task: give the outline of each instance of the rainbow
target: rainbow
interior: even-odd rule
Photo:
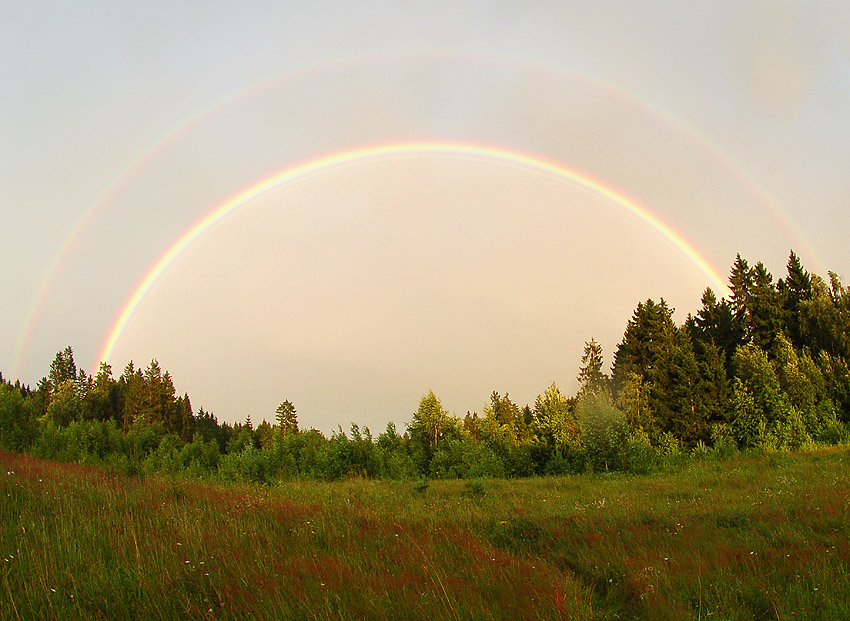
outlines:
[[[659,233],[703,274],[716,291],[725,293],[727,289],[725,278],[685,239],[643,205],[614,188],[574,168],[535,155],[497,146],[443,141],[419,141],[371,145],[349,149],[320,156],[286,167],[240,191],[212,209],[174,241],[153,264],[135,286],[116,316],[100,349],[97,361],[108,361],[120,337],[144,298],[161,276],[193,242],[231,213],[255,199],[293,180],[346,164],[406,156],[446,156],[468,159],[482,159],[553,175],[612,201]]]
[[[226,95],[188,116],[157,139],[143,152],[115,179],[83,214],[69,234],[51,263],[27,313],[27,318],[17,344],[14,359],[14,376],[20,376],[22,362],[34,330],[62,268],[66,264],[84,233],[99,214],[116,200],[121,191],[163,152],[205,121],[212,118],[220,112],[276,86],[318,73],[387,60],[386,54],[370,54],[361,56],[330,59],[262,79],[238,91]],[[398,60],[427,58],[501,63],[511,66],[527,68],[559,78],[568,77],[581,80],[611,96],[652,114],[673,128],[709,157],[720,163],[745,185],[752,194],[784,229],[797,239],[798,249],[803,251],[803,258],[813,260],[816,267],[823,271],[822,262],[791,220],[778,206],[777,202],[757,180],[717,144],[665,110],[640,98],[633,93],[593,77],[532,61],[494,54],[478,54],[452,49],[434,49],[395,53],[389,60]],[[718,292],[726,290],[718,287]]]

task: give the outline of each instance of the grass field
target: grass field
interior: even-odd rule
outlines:
[[[438,481],[429,482],[354,480],[333,483],[295,482],[263,487],[118,477],[97,469],[45,461],[0,451],[0,618],[413,618],[741,619],[760,618],[850,619],[850,451],[842,447],[808,453],[726,461],[692,461],[673,472],[647,476],[591,475],[513,480]]]

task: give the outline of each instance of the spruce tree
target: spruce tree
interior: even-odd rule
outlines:
[[[276,420],[281,434],[284,438],[290,433],[298,433],[298,425],[296,412],[296,408],[288,399],[280,404],[276,410]]]
[[[580,371],[577,378],[580,386],[579,393],[593,392],[597,392],[607,387],[608,377],[602,372],[603,360],[603,353],[601,345],[592,338],[591,341],[585,343],[584,352],[581,361]]]

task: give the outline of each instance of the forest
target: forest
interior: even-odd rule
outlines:
[[[354,477],[421,480],[432,478],[494,478],[611,471],[646,473],[671,460],[705,456],[725,457],[744,452],[771,453],[845,442],[850,430],[850,290],[833,271],[825,278],[808,272],[792,250],[784,278],[775,279],[761,261],[752,265],[738,254],[730,270],[728,299],[706,288],[698,311],[678,326],[665,300],[638,303],[616,348],[609,374],[604,368],[602,347],[593,339],[586,343],[578,371],[579,392],[569,397],[554,383],[524,407],[494,390],[483,410],[460,417],[447,411],[433,392],[426,393],[403,431],[391,423],[377,436],[357,423],[326,436],[316,429],[300,429],[295,405],[285,399],[277,409],[274,422],[227,424],[202,408],[194,412],[188,395],[177,396],[172,376],[153,359],[145,369],[128,363],[118,378],[104,362],[93,377],[77,367],[71,346],[57,353],[46,376],[33,387],[0,376],[0,448],[40,458],[98,466],[128,475],[160,474],[268,483],[286,479],[333,480]]]

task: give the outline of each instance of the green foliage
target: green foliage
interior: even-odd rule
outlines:
[[[249,444],[245,446],[237,453],[227,453],[220,458],[218,472],[220,477],[227,481],[236,481],[260,483],[269,483],[269,460],[266,453]]]
[[[378,435],[376,443],[376,455],[379,465],[380,476],[384,478],[397,479],[410,479],[415,476],[416,466],[408,451],[403,437],[398,434],[394,423],[389,422],[384,433]]]
[[[460,437],[443,443],[435,454],[430,465],[430,476],[434,478],[464,478],[503,477],[506,473],[505,466],[492,449],[484,444],[475,442],[470,437]]]
[[[586,449],[586,459],[594,471],[605,471],[622,469],[626,462],[625,448],[628,428],[625,414],[615,406],[609,394],[605,391],[595,394],[587,394],[580,399],[577,406],[577,415],[581,428],[583,443]]]
[[[561,392],[557,384],[553,382],[542,395],[538,396],[535,402],[534,413],[534,425],[538,438],[545,443],[553,447],[566,447],[579,433],[578,424],[571,403]]]
[[[652,447],[650,439],[647,433],[640,428],[628,431],[625,444],[624,469],[630,472],[640,474],[646,474],[653,471],[657,467],[658,457],[656,450]]]
[[[601,345],[593,339],[585,344],[584,352],[581,361],[578,378],[580,393],[591,392],[597,392],[607,387],[608,379],[606,375],[602,372],[603,362],[603,353]]]
[[[288,400],[286,400],[280,404],[276,410],[276,420],[281,434],[285,436],[290,433],[298,433],[298,424],[295,406]]]
[[[184,466],[181,455],[182,442],[179,437],[173,434],[169,434],[162,437],[158,447],[147,456],[142,465],[142,472],[148,475],[151,475],[159,473],[173,475],[179,474],[184,471]]]
[[[657,359],[664,347],[669,335],[675,328],[672,317],[673,312],[663,299],[658,304],[649,298],[646,302],[639,303],[627,325],[623,338],[615,352],[612,378],[615,390],[620,390],[629,374],[634,373],[645,377],[648,371],[654,367]]]
[[[47,410],[47,417],[59,426],[67,426],[73,421],[80,419],[82,411],[82,401],[79,394],[74,380],[68,379],[56,385],[54,391],[51,402]]]
[[[350,430],[350,437],[345,434],[341,428],[335,432],[325,447],[326,460],[325,469],[325,478],[329,480],[345,477],[377,477],[380,472],[380,464],[377,457],[375,446],[368,428],[364,428],[362,432],[356,424],[352,424]]]
[[[22,451],[28,448],[35,441],[37,434],[36,423],[32,414],[31,407],[19,390],[0,381],[0,448],[16,451]]]
[[[711,435],[712,445],[711,454],[714,458],[721,459],[730,459],[738,455],[738,449],[733,430],[731,426],[727,423],[717,423],[712,426]]]
[[[205,476],[215,472],[217,469],[220,458],[219,446],[215,440],[210,440],[205,442],[200,434],[196,433],[191,442],[184,444],[180,452],[180,459],[184,467],[194,476]]]
[[[533,408],[515,403],[508,395],[493,391],[480,416],[469,412],[462,421],[448,412],[431,390],[424,396],[402,436],[391,423],[377,438],[355,424],[328,437],[315,430],[299,431],[294,404],[284,400],[277,409],[275,427],[263,419],[254,429],[249,412],[246,424],[222,422],[201,407],[195,415],[188,394],[178,397],[171,376],[155,359],[144,369],[129,362],[117,380],[108,364],[102,364],[93,378],[77,368],[71,347],[59,351],[35,390],[0,379],[0,446],[58,460],[105,465],[116,472],[156,475],[208,477],[257,482],[367,478],[408,479],[427,476],[437,479],[519,477],[592,471],[649,472],[690,455],[719,458],[735,457],[740,449],[780,453],[847,441],[850,417],[850,291],[833,272],[825,279],[807,272],[792,251],[786,278],[776,281],[761,261],[752,266],[738,255],[731,270],[731,298],[718,300],[712,289],[705,289],[700,310],[678,327],[665,300],[639,302],[615,351],[611,381],[603,371],[602,347],[593,339],[586,343],[579,367],[579,391],[573,398],[562,393],[555,381],[535,400]]]
[[[738,348],[734,360],[737,373],[734,389],[735,397],[737,440],[743,446],[756,446],[759,442],[757,438],[765,439],[776,430],[779,424],[786,421],[794,409],[786,393],[782,390],[773,365],[770,362],[766,352],[754,344]]]
[[[411,452],[419,472],[427,473],[435,450],[446,433],[454,426],[460,427],[459,422],[454,421],[433,392],[429,391],[426,395],[421,398],[417,411],[413,416],[408,428],[411,444]]]

